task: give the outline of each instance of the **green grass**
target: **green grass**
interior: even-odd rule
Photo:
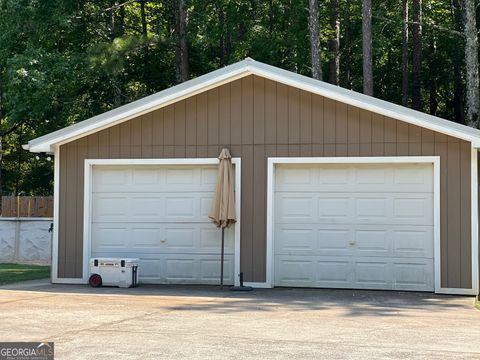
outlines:
[[[479,311],[480,309],[480,300],[479,300],[475,302],[475,306]]]
[[[38,279],[49,278],[50,274],[50,266],[35,265],[13,264],[9,263],[5,263],[0,265],[0,285],[8,284],[22,281]]]

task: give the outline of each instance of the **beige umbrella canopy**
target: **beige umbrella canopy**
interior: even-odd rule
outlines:
[[[223,149],[219,156],[219,163],[217,180],[215,194],[213,199],[209,217],[211,220],[217,227],[222,229],[221,260],[221,276],[220,283],[223,288],[224,243],[224,230],[236,222],[235,206],[234,201],[234,186],[233,167],[230,153],[228,149]]]

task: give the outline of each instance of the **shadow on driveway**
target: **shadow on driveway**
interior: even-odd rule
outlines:
[[[343,316],[411,316],[414,309],[418,315],[418,310],[425,310],[429,312],[440,312],[448,310],[465,309],[473,309],[474,297],[438,295],[432,293],[412,292],[324,289],[289,288],[257,289],[251,292],[237,292],[229,291],[227,287],[223,290],[216,286],[158,285],[141,285],[136,288],[123,289],[112,287],[92,288],[86,285],[71,285],[51,284],[45,280],[0,286],[0,291],[19,291],[28,294],[29,292],[62,295],[85,295],[91,297],[98,297],[98,301],[106,297],[132,297],[131,301],[141,301],[148,298],[154,307],[157,304],[163,308],[176,311],[205,311],[222,314],[249,312],[273,312],[278,310],[297,311],[338,311]],[[172,302],[173,298],[183,300]]]

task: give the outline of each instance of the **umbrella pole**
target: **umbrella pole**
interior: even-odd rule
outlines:
[[[224,230],[226,229],[222,228],[222,233],[221,250],[221,266],[220,283],[222,291],[223,289],[223,281],[224,275],[223,277],[224,269]]]

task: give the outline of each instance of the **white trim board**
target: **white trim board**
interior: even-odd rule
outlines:
[[[435,293],[444,293],[464,295],[477,295],[478,286],[478,258],[475,256],[478,252],[478,244],[477,221],[473,218],[477,216],[477,203],[473,199],[474,191],[473,187],[476,182],[476,155],[472,157],[472,285],[472,289],[454,289],[441,287],[440,246],[440,156],[412,156],[390,157],[309,157],[295,158],[291,157],[285,158],[268,158],[267,179],[267,236],[266,283],[268,287],[274,287],[274,261],[273,257],[274,245],[273,233],[274,209],[274,187],[275,165],[280,164],[387,164],[410,163],[429,163],[433,164],[434,179],[434,197],[433,201],[434,217],[434,283]]]
[[[53,221],[52,242],[51,263],[51,283],[59,283],[60,281],[58,274],[58,263],[59,259],[58,254],[58,240],[59,233],[58,229],[59,225],[59,196],[60,192],[59,188],[60,184],[60,152],[57,146],[54,151],[54,206],[53,210],[54,214]]]
[[[93,167],[100,165],[104,166],[119,165],[213,165],[217,165],[220,161],[216,158],[189,158],[183,159],[85,159],[84,174],[85,178],[84,185],[83,247],[83,260],[82,283],[88,283],[89,273],[89,263],[91,251],[91,225],[92,205],[91,196]],[[240,220],[241,208],[241,158],[232,158],[232,162],[235,168],[235,207],[237,218],[234,230],[234,282],[235,286],[239,286],[240,260],[240,232],[241,224]]]
[[[249,286],[253,288],[271,288],[271,287],[268,283],[264,282],[244,282],[244,286]]]
[[[471,247],[472,255],[472,289],[474,293],[473,295],[479,295],[480,286],[479,283],[479,237],[478,230],[479,232],[478,223],[479,219],[478,188],[478,150],[472,146],[471,157],[471,227],[471,231],[472,243]]]
[[[471,142],[474,147],[480,147],[480,130],[475,129],[375,98],[288,71],[247,58],[241,61],[217,70],[120,107],[30,141],[23,147],[32,152],[52,152],[55,145],[60,145],[120,123],[208,90],[250,75],[257,75],[275,81],[369,111],[462,139]]]

